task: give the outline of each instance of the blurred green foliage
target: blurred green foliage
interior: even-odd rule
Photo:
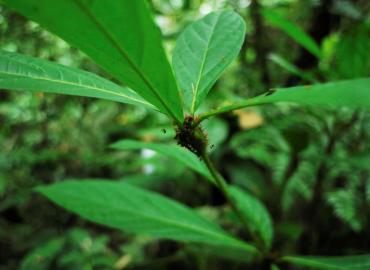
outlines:
[[[44,183],[57,182],[70,177],[115,179],[154,189],[198,209],[201,214],[217,221],[236,234],[241,231],[218,191],[182,165],[149,150],[120,152],[109,149],[108,145],[121,139],[132,138],[160,142],[172,140],[174,133],[164,117],[141,108],[86,98],[0,91],[0,269],[149,269],[222,269],[227,266],[236,269],[242,269],[243,263],[219,259],[216,251],[210,250],[207,256],[200,254],[199,247],[185,246],[169,241],[162,241],[130,236],[92,224],[60,209],[33,193],[33,188]],[[212,145],[210,151],[226,179],[260,198],[272,215],[277,238],[273,244],[273,249],[286,253],[341,255],[366,252],[370,247],[370,113],[348,109],[330,110],[279,105],[241,111],[207,121],[205,127]],[[229,100],[253,96],[273,87],[370,76],[370,1],[323,0],[317,1],[275,0],[152,0],[151,4],[166,42],[167,52],[171,54],[177,37],[187,24],[213,10],[233,8],[244,17],[247,27],[247,37],[239,58],[221,78],[204,107],[213,108]],[[110,79],[108,75],[81,53],[36,24],[25,19],[0,5],[0,49],[22,53],[91,71]],[[271,24],[260,14],[262,9],[270,10],[304,30],[318,45],[321,51],[320,57],[311,54],[283,29]]]

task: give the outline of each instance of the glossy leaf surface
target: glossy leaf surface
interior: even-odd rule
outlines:
[[[204,114],[201,118],[206,118],[212,115],[220,114],[226,112],[247,107],[284,102],[296,103],[302,105],[319,106],[325,108],[341,107],[345,106],[355,108],[370,108],[370,78],[361,78],[352,80],[332,82],[328,83],[293,87],[272,89],[266,93],[256,97],[232,105],[226,106]]]
[[[45,92],[97,98],[111,100],[119,102],[139,105],[152,106],[127,87],[121,87],[113,83],[94,74],[88,72],[39,59],[18,54],[0,51],[0,88],[12,90],[23,90],[39,92]]]
[[[207,168],[201,160],[195,155],[191,152],[184,148],[176,145],[163,144],[159,143],[150,143],[132,140],[121,140],[111,145],[112,148],[120,150],[132,150],[145,149],[150,149],[182,163],[188,167],[199,173],[208,179],[213,182],[213,179]]]
[[[182,241],[191,242],[202,243],[232,247],[241,249],[247,252],[255,253],[256,251],[254,247],[235,238],[224,231],[217,225],[200,216],[185,206],[172,200],[158,194],[145,190],[140,189],[128,184],[106,181],[66,181],[43,187],[36,189],[45,196],[57,204],[91,221],[114,228],[120,229],[126,232]]]
[[[127,85],[163,112],[179,121],[183,121],[182,107],[174,78],[162,46],[160,33],[153,21],[146,1],[116,0],[93,1],[89,0],[60,0],[56,1],[44,0],[4,0],[5,4],[54,33],[89,56],[107,71]],[[61,13],[66,15],[66,20],[61,20]]]
[[[184,97],[185,105],[190,112],[194,113],[206,96],[216,81],[225,69],[237,56],[243,43],[245,34],[245,24],[242,18],[236,13],[232,11],[227,11],[218,13],[212,13],[188,26],[180,36],[175,47],[173,58],[173,64],[175,73]]]

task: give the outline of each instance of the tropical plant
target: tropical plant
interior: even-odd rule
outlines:
[[[177,144],[148,143],[132,140],[122,140],[110,146],[118,150],[141,149],[152,149],[182,163],[197,172],[219,189],[227,200],[236,217],[253,240],[247,243],[223,229],[220,225],[210,221],[184,205],[163,196],[126,183],[92,180],[69,180],[46,186],[39,186],[36,190],[57,204],[91,221],[134,234],[140,234],[190,243],[204,244],[216,252],[221,247],[225,254],[238,254],[238,259],[250,263],[259,263],[265,269],[276,269],[281,264],[288,263],[320,269],[367,269],[370,265],[370,255],[331,257],[287,256],[276,253],[272,248],[274,236],[273,221],[268,211],[259,199],[236,186],[227,183],[216,169],[209,156],[210,147],[207,135],[203,128],[204,121],[214,116],[243,108],[285,102],[308,106],[317,106],[325,108],[350,107],[358,109],[370,107],[370,78],[364,78],[286,88],[269,89],[266,93],[250,99],[233,101],[211,111],[202,106],[204,100],[222,73],[237,56],[243,44],[245,33],[245,23],[239,15],[232,11],[224,11],[210,14],[188,26],[179,37],[173,54],[172,69],[163,48],[160,33],[155,24],[146,1],[116,0],[97,1],[83,0],[4,0],[5,5],[39,24],[83,52],[124,85],[120,85],[88,72],[20,54],[2,51],[0,55],[0,87],[5,89],[55,93],[90,97],[141,106],[157,111],[167,116],[173,127]],[[263,13],[273,24],[278,25],[318,58],[322,57],[320,48],[309,38],[271,13]],[[336,192],[327,199],[333,203],[349,195]],[[60,20],[61,9],[68,16],[68,20]],[[351,219],[347,214],[338,211],[338,215]],[[279,62],[279,58],[273,57],[274,61]]]

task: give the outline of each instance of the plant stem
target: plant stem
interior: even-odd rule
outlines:
[[[241,222],[244,227],[249,233],[251,235],[252,239],[257,245],[257,246],[260,250],[264,250],[264,246],[260,238],[252,231],[248,225],[248,223],[243,216],[242,212],[241,212],[233,198],[230,194],[229,192],[228,185],[221,175],[219,174],[217,170],[214,166],[207,153],[202,154],[202,159],[212,175],[215,181],[217,186],[223,194],[230,205],[233,211]]]
[[[263,101],[259,100],[260,95],[259,97],[254,98],[244,101],[226,106],[207,112],[200,114],[197,122],[200,123],[210,117],[230,112],[234,110],[242,109],[242,108],[267,104],[271,103],[272,102]]]

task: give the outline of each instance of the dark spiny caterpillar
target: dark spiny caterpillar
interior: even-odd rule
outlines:
[[[178,144],[186,148],[195,154],[199,157],[201,157],[206,153],[208,143],[208,139],[206,134],[198,123],[197,119],[192,116],[186,116],[182,127],[176,127],[176,134],[175,138]]]

